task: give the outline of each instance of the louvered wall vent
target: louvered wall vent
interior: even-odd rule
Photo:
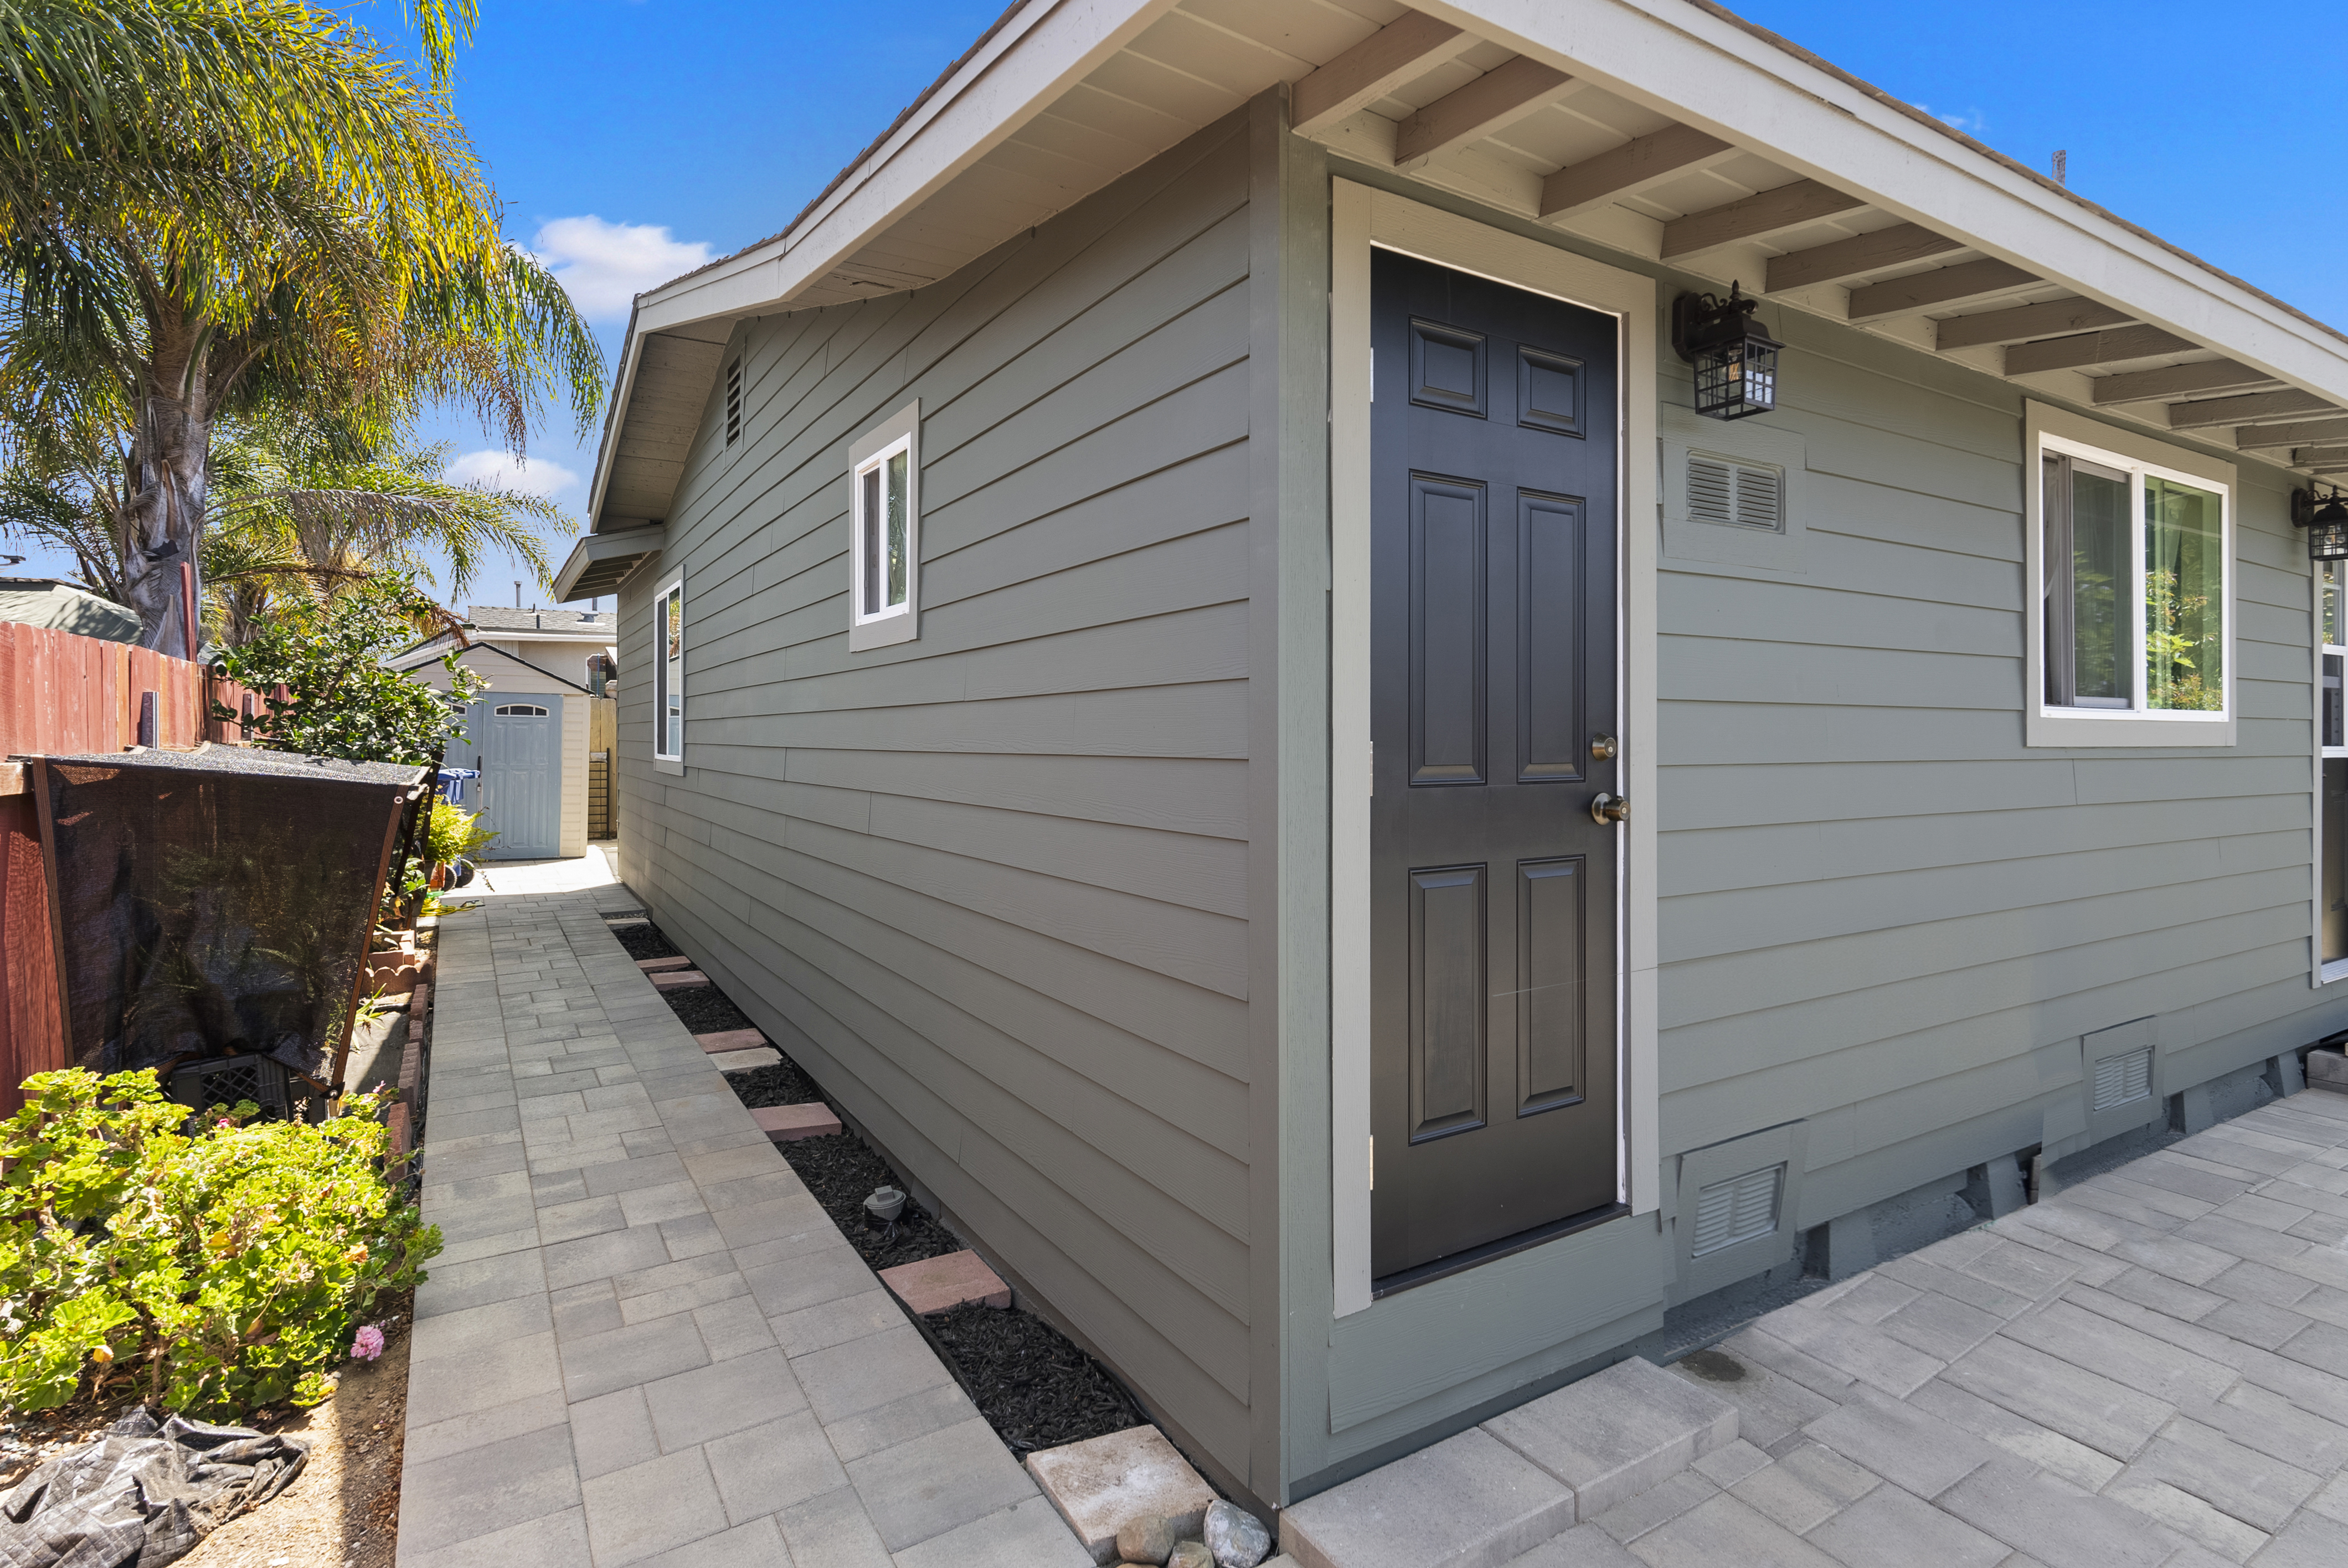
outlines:
[[[1777,1228],[1779,1203],[1786,1166],[1782,1163],[1702,1187],[1698,1192],[1691,1256],[1699,1256],[1772,1234]]]
[[[740,436],[742,425],[742,372],[740,360],[736,359],[727,366],[726,386],[726,441],[728,446],[735,444]]]
[[[2099,1112],[2151,1096],[2152,1049],[2147,1048],[2104,1058],[2095,1064],[2093,1110]]]
[[[1687,454],[1686,488],[1688,515],[1693,520],[1771,531],[1782,530],[1784,486],[1782,471],[1774,466],[1739,462],[1692,451]]]

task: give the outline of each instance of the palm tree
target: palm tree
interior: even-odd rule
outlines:
[[[548,389],[566,393],[583,426],[602,392],[601,352],[550,272],[499,236],[498,210],[438,84],[470,5],[420,6],[433,84],[424,86],[342,17],[294,0],[0,0],[0,400],[20,413],[13,430],[118,431],[120,484],[108,486],[121,597],[140,613],[148,646],[188,655],[181,607],[202,602],[197,572],[215,421],[258,409],[293,411],[382,446],[426,399],[464,400],[518,452]],[[52,127],[62,114],[74,132],[61,141]]]
[[[288,597],[326,598],[386,572],[435,582],[434,556],[447,559],[448,598],[459,600],[492,553],[514,558],[543,581],[551,570],[544,531],[561,523],[560,510],[545,497],[488,484],[453,482],[443,477],[452,449],[444,444],[413,447],[402,439],[375,443],[296,417],[278,416],[234,424],[217,439],[213,450],[213,522],[204,536],[202,566],[221,641],[241,647],[260,618]]]

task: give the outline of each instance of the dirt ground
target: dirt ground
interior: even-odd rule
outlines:
[[[385,1320],[386,1348],[376,1364],[343,1372],[335,1396],[324,1405],[257,1425],[308,1440],[311,1451],[302,1475],[283,1492],[257,1510],[226,1523],[180,1561],[184,1568],[393,1568],[396,1549],[410,1324],[406,1301],[396,1307],[396,1321]]]

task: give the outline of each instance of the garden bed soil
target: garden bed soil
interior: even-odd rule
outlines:
[[[385,1350],[374,1364],[351,1363],[341,1375],[335,1395],[323,1405],[251,1422],[262,1430],[294,1436],[311,1445],[302,1474],[282,1493],[259,1508],[222,1525],[179,1563],[189,1568],[394,1568],[402,1470],[411,1297],[386,1303]]]
[[[351,1363],[341,1372],[335,1394],[320,1407],[260,1412],[237,1424],[294,1438],[309,1446],[302,1472],[281,1494],[221,1526],[178,1563],[188,1568],[394,1568],[403,1450],[412,1295],[384,1300],[385,1350],[372,1365]],[[57,1453],[96,1440],[109,1422],[137,1409],[137,1401],[112,1401],[103,1408],[87,1400],[34,1418],[13,1418],[0,1430],[0,1492],[13,1486],[36,1464]]]
[[[1111,1373],[1044,1319],[1025,1311],[973,1305],[918,1320],[1001,1440],[1018,1455],[1123,1430],[1148,1419]],[[778,1152],[874,1272],[966,1249],[963,1242],[910,1198],[894,1227],[868,1228],[862,1203],[880,1185],[906,1186],[884,1158],[850,1130],[838,1134],[782,1143]],[[724,1074],[737,1097],[751,1109],[823,1101],[821,1088],[780,1048],[778,1064]],[[695,1034],[755,1026],[714,986],[663,993],[672,1009]],[[667,956],[677,951],[655,927],[648,924],[614,927],[633,957]]]

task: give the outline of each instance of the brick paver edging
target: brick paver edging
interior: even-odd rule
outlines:
[[[499,897],[441,923],[423,1204],[448,1245],[416,1299],[400,1517],[400,1567],[779,1563],[839,1568],[1087,1568],[1087,1555],[803,1184],[600,917],[639,903],[618,886],[573,893]]]

